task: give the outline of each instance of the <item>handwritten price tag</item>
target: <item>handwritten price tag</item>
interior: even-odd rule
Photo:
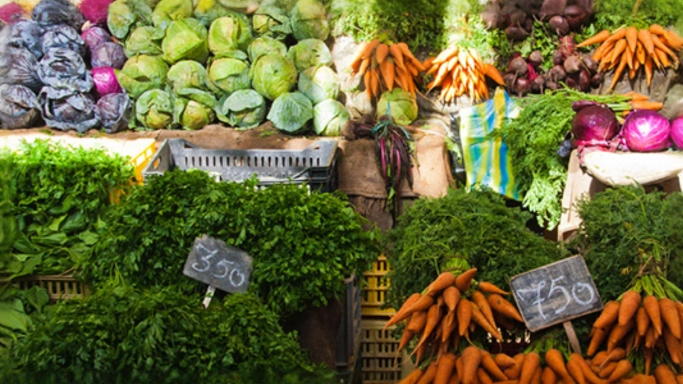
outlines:
[[[534,332],[584,315],[602,310],[603,306],[598,291],[582,257],[574,256],[513,277],[510,282],[511,289],[526,325],[530,331]]]
[[[252,269],[252,258],[245,252],[237,248],[228,246],[222,241],[204,235],[200,238],[196,239],[184,267],[183,273],[187,276],[227,292],[236,293],[242,293],[247,290]]]

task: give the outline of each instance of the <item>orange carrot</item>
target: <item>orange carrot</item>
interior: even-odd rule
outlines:
[[[641,296],[639,292],[633,290],[629,290],[624,294],[622,298],[621,303],[619,310],[618,320],[618,324],[623,326],[629,322],[633,317],[636,313],[640,305],[641,301]]]
[[[607,351],[610,353],[635,325],[635,321],[633,320],[624,325],[618,325],[613,328],[608,338],[607,343]]]
[[[650,319],[644,306],[640,306],[636,314],[636,324],[637,332],[640,337],[644,336],[650,323]]]
[[[543,369],[543,370],[541,378],[541,383],[544,384],[556,384],[557,382],[557,375],[554,370],[547,366]]]
[[[633,110],[652,110],[656,111],[661,109],[662,107],[663,109],[663,103],[659,102],[647,101],[631,101],[633,102],[629,102]]]
[[[390,319],[384,326],[383,331],[385,331],[389,327],[398,323],[403,320],[408,318],[412,314],[407,312],[408,308],[409,308],[416,302],[420,299],[421,295],[420,293],[415,293],[410,296],[406,300],[401,307]]]
[[[570,358],[566,365],[567,370],[573,379],[579,384],[586,384],[586,381],[581,364],[578,360]]]
[[[532,378],[536,370],[540,365],[540,356],[536,352],[531,352],[526,355],[523,362],[519,380],[519,384],[530,384]]]
[[[490,64],[486,63],[483,66],[483,70],[484,74],[490,78],[495,82],[500,85],[504,87],[505,83],[502,76],[498,70],[497,68]]]
[[[453,372],[453,373],[450,379],[448,384],[460,384],[460,379],[457,373],[458,372]]]
[[[519,379],[521,372],[523,363],[525,359],[526,355],[523,353],[519,353],[513,357],[516,363],[515,365],[511,367],[504,370],[504,374],[511,380],[515,380]]]
[[[464,365],[462,355],[458,356],[455,363],[456,371],[462,382],[463,377],[464,367]]]
[[[586,46],[601,43],[608,39],[609,38],[611,34],[609,30],[603,30],[598,33],[583,41],[576,46],[577,48],[586,47]]]
[[[414,353],[416,357],[415,364],[418,365],[422,360],[422,356],[423,358],[426,348],[427,344],[423,344],[423,345],[415,349]]]
[[[661,316],[664,322],[669,328],[673,336],[677,339],[681,339],[681,332],[680,321],[678,311],[674,302],[670,299],[665,297],[659,300],[659,303]]]
[[[638,39],[638,30],[635,26],[631,26],[626,28],[625,37],[627,41],[629,49],[632,51],[630,52],[635,52],[636,47]]]
[[[607,58],[607,53],[611,52],[612,48],[614,47],[615,43],[614,41],[605,41],[595,50],[592,56],[592,58],[596,61],[600,61],[604,58]]]
[[[663,333],[665,344],[672,362],[675,364],[680,365],[682,360],[681,359],[681,347],[680,340],[675,338],[675,337],[668,327],[665,327]]]
[[[379,66],[383,81],[386,88],[389,91],[393,90],[394,84],[395,71],[393,61],[394,60],[388,59],[379,64]]]
[[[505,375],[492,356],[487,352],[482,351],[481,356],[481,366],[494,378],[499,381],[503,381],[509,379]]]
[[[676,375],[676,383],[679,384],[683,384],[683,374],[680,374]]]
[[[654,329],[654,327],[650,327],[647,331],[645,337],[645,347],[648,348],[653,348],[655,345],[659,336]]]
[[[476,373],[477,377],[477,383],[480,384],[493,384],[494,382],[488,374],[482,367],[478,368]]]
[[[639,62],[642,66],[645,63],[646,59],[646,52],[644,47],[642,43],[639,41],[637,45],[636,52],[636,56],[638,64]]]
[[[512,367],[516,365],[516,361],[511,357],[508,355],[504,353],[498,353],[494,358],[495,363],[502,369],[506,369]]]
[[[683,332],[683,303],[679,302],[681,301],[676,300],[675,303],[675,305],[678,311],[679,315],[679,319],[681,322],[681,328]]]
[[[463,384],[473,384],[474,380],[475,380],[477,368],[479,367],[481,360],[481,353],[478,348],[473,346],[468,346],[462,353],[463,368],[462,373],[462,380]]]
[[[669,67],[671,66],[671,62],[669,58],[665,52],[660,49],[656,47],[655,50],[656,55],[659,59],[659,60],[664,67]]]
[[[594,327],[592,331],[592,336],[591,341],[587,350],[587,356],[593,356],[597,351],[597,350],[603,342],[608,336],[610,332],[608,329],[602,328],[596,328]]]
[[[541,384],[541,380],[543,371],[543,368],[539,365],[536,370],[530,382],[532,384]]]
[[[610,376],[615,370],[618,364],[619,363],[614,361],[609,363],[603,368],[598,371],[598,376],[604,379],[608,379]]]
[[[638,31],[638,39],[643,45],[646,51],[649,55],[653,55],[654,53],[654,44],[652,40],[652,36],[649,30],[647,29],[642,29]]]
[[[617,30],[612,34],[612,35],[605,40],[606,41],[616,41],[620,40],[624,38],[626,33],[626,28],[621,28]]]
[[[565,383],[573,383],[565,364],[564,360],[560,351],[556,349],[549,349],[545,355],[545,359],[547,366],[551,368]]]
[[[454,312],[460,299],[460,292],[453,284],[444,290],[442,296],[443,296],[445,305],[447,306],[450,312]]]
[[[607,363],[617,361],[624,359],[627,355],[625,350],[622,348],[614,348],[612,351],[608,352],[608,353],[605,357],[605,358],[600,364],[600,368],[604,367]]]
[[[656,24],[651,24],[649,28],[650,32],[654,35],[664,36],[667,34],[667,30],[660,25]]]
[[[375,53],[375,57],[378,63],[380,64],[387,58],[389,51],[389,47],[384,43],[379,43],[376,48]]]
[[[621,39],[616,42],[613,50],[609,59],[612,62],[619,62],[624,51],[627,46],[627,42],[625,39]]]
[[[630,101],[647,101],[649,100],[649,96],[633,91],[629,91],[623,95],[626,96],[630,97]],[[647,297],[643,299],[643,303],[642,304],[644,305],[645,300]]]
[[[442,343],[446,342],[456,328],[457,324],[455,320],[455,311],[449,311],[445,316],[441,322],[442,330],[442,335],[441,339]]]
[[[614,88],[619,80],[628,61],[628,59],[627,55],[622,55],[618,66],[614,72],[612,81],[607,91],[607,93],[611,92]]]
[[[583,373],[585,379],[591,383],[596,384],[601,384],[606,382],[597,376],[591,369],[589,365],[583,358],[580,354],[576,353],[572,353],[570,357],[570,361],[574,360],[577,361]]]
[[[666,364],[659,364],[654,371],[654,375],[658,383],[662,384],[663,383],[676,383],[676,378],[670,367]]]
[[[420,311],[412,314],[408,323],[406,326],[406,329],[414,334],[421,332],[424,328],[427,320],[427,311]]]
[[[414,335],[415,334],[406,328],[408,327],[404,327],[404,330],[401,337],[397,351],[397,355],[410,341]]]
[[[455,354],[451,353],[447,353],[441,357],[438,361],[438,363],[434,379],[433,380],[433,384],[447,384],[452,374],[455,369],[455,362],[457,358]]]
[[[602,350],[595,355],[592,360],[592,364],[598,366],[604,361],[608,354],[607,351],[603,350]]]
[[[484,281],[482,281],[478,283],[477,288],[479,290],[482,292],[490,294],[507,295],[510,293],[503,290],[494,284]]]
[[[483,329],[490,334],[495,338],[501,342],[503,338],[499,330],[494,325],[490,324],[486,318],[476,305],[472,305],[472,321],[477,324]]]
[[[455,281],[455,275],[450,272],[442,272],[427,288],[427,294],[430,294],[432,296],[436,296],[449,286],[453,285]]]
[[[432,67],[433,62],[435,58],[436,57],[431,56],[431,57],[426,58],[422,63],[423,68],[427,69]]]
[[[420,297],[411,307],[406,310],[410,313],[411,313],[419,311],[424,311],[428,309],[434,304],[435,300],[432,296],[425,294],[426,295]]]
[[[418,384],[428,384],[432,383],[436,374],[437,368],[437,362],[438,361],[434,360],[429,365],[417,383]]]
[[[455,284],[460,291],[464,293],[469,290],[472,280],[477,271],[477,268],[472,268],[466,271],[465,271],[456,277]]]
[[[653,349],[649,348],[644,348],[643,353],[645,360],[644,369],[645,367],[645,374],[648,375],[650,374],[650,370],[653,359],[654,353]]]
[[[596,320],[593,325],[594,328],[608,328],[617,322],[620,304],[618,301],[611,301],[606,303],[601,314]]]
[[[672,31],[666,31],[665,39],[670,47],[675,50],[680,50],[683,46],[683,38],[682,38]]]
[[[677,57],[675,53],[657,36],[656,35],[652,35],[652,39],[655,46],[655,48],[657,48],[663,51],[670,56],[675,59]]]
[[[456,312],[458,323],[458,334],[463,337],[469,326],[471,320],[472,314],[472,305],[470,301],[463,297],[458,303],[457,307]]]
[[[633,370],[631,363],[628,360],[624,359],[619,361],[607,380],[610,382],[616,382],[623,378]]]
[[[492,326],[496,327],[495,321],[493,316],[493,312],[487,300],[487,299],[481,291],[475,290],[471,296],[472,301],[478,306],[480,310],[487,320]]]
[[[398,383],[401,384],[416,384],[423,374],[424,373],[421,369],[417,368],[416,368],[407,376],[402,380]]]
[[[522,317],[516,307],[511,303],[506,300],[502,297],[497,294],[491,294],[488,298],[488,302],[493,310],[500,314],[504,316],[518,321],[523,323],[524,321]]]
[[[423,332],[421,337],[416,348],[423,344],[428,338],[434,330],[436,326],[441,319],[443,315],[439,304],[435,303],[427,312],[427,318]]]
[[[371,76],[372,76],[369,71],[365,71],[363,77],[365,89],[365,91],[369,99],[372,100],[373,96],[372,89],[371,81],[372,82]]]
[[[390,45],[389,46],[389,51],[391,54],[394,60],[395,64],[398,68],[405,69],[404,61],[403,59],[403,55],[400,48],[396,44],[392,44]]]

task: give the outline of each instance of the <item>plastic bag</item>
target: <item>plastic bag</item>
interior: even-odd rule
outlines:
[[[91,67],[94,68],[108,66],[117,69],[121,69],[127,60],[126,55],[122,46],[114,42],[106,42],[99,45],[92,50],[91,55]]]
[[[132,102],[128,95],[121,93],[116,94],[110,94],[106,95],[97,101],[96,108],[96,116],[106,133],[114,133],[127,129],[133,106]]]
[[[41,0],[34,8],[32,14],[32,18],[42,26],[49,26],[61,24],[65,24],[69,25],[75,29],[80,30],[86,20],[76,6],[68,0]]]
[[[90,73],[86,68],[84,61],[78,54],[73,51],[62,48],[54,48],[47,52],[38,64],[37,72],[40,79],[44,84],[53,88],[66,89],[77,92],[88,92],[92,89],[93,83]]]
[[[57,48],[64,48],[78,53],[81,57],[85,57],[86,49],[85,43],[77,30],[67,25],[63,24],[63,25],[54,26],[48,29],[41,39],[42,51],[45,55],[50,49]]]
[[[8,43],[12,46],[19,48],[27,48],[39,60],[42,56],[42,50],[41,37],[44,32],[42,26],[31,20],[21,20],[10,26],[9,29]]]
[[[26,86],[19,85],[4,84],[0,86],[0,126],[5,129],[18,128],[28,128],[43,125],[36,94]]]
[[[36,92],[40,91],[43,84],[38,75],[36,69],[38,66],[38,62],[35,56],[28,50],[24,48],[18,48],[6,46],[0,48],[0,84],[12,84],[23,85]]]
[[[99,123],[95,112],[96,106],[94,99],[89,94],[74,92],[62,89],[56,89],[45,86],[38,96],[38,100],[41,107],[41,113],[43,118],[49,127],[64,130],[69,130],[74,129],[81,133],[86,133],[89,129],[97,127]]]

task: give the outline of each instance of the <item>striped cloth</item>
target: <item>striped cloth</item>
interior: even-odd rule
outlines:
[[[483,103],[464,109],[460,111],[460,136],[463,149],[462,156],[467,178],[467,189],[471,191],[472,187],[481,186],[492,190],[514,200],[521,200],[521,196],[512,171],[511,159],[508,153],[508,147],[503,141],[500,135],[490,135],[495,130],[499,130],[505,118],[516,118],[519,113],[519,108],[502,88],[497,88],[493,98]]]

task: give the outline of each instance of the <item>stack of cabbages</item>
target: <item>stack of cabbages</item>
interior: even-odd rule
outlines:
[[[108,133],[127,128],[129,112],[132,106],[130,99],[121,90],[114,75],[114,69],[119,68],[125,63],[126,57],[120,46],[111,41],[111,37],[105,29],[94,27],[81,32],[85,19],[78,9],[67,0],[42,0],[32,11],[32,19],[19,19],[3,30],[0,39],[0,125],[5,129],[34,127],[46,124],[50,127],[62,130],[76,130],[82,134],[92,128],[104,128]]]
[[[109,7],[108,26],[113,35],[121,42],[129,59],[116,75],[122,87],[135,101],[135,117],[130,124],[139,129],[160,129],[181,128],[195,130],[219,120],[237,129],[247,129],[259,126],[267,118],[277,129],[290,133],[302,133],[312,127],[320,135],[337,135],[350,117],[344,105],[337,101],[339,86],[338,74],[333,70],[331,53],[325,42],[329,35],[329,27],[324,7],[318,0],[276,1],[261,4],[253,15],[248,16],[232,2],[225,0],[200,0],[193,4],[193,0],[117,0]]]

